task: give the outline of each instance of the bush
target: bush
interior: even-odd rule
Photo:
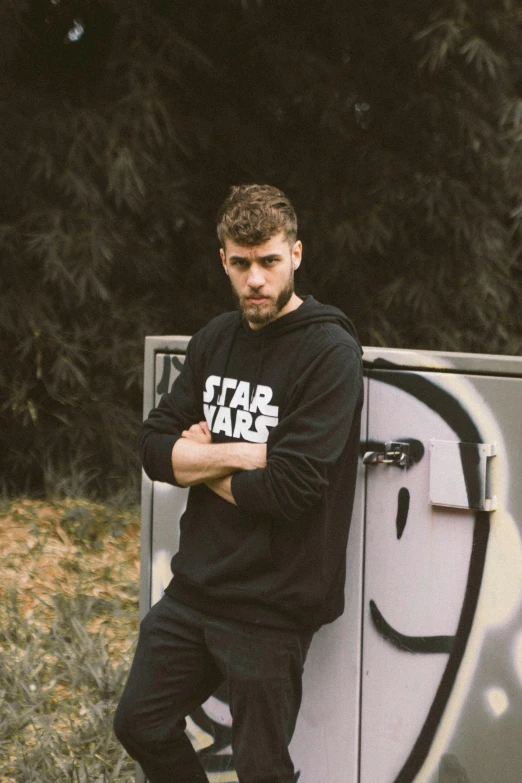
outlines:
[[[212,217],[231,183],[267,180],[285,189],[296,204],[306,251],[297,288],[339,306],[353,317],[365,344],[518,354],[522,350],[520,177],[522,173],[521,18],[517,9],[501,0],[439,3],[411,0],[385,7],[376,1],[356,6],[337,0],[306,8],[291,0],[176,3],[103,0],[29,0],[0,9],[2,87],[0,238],[0,343],[5,360],[0,370],[1,473],[5,491],[47,492],[49,488],[101,497],[137,487],[136,437],[140,419],[143,336],[147,334],[190,334],[232,303],[218,258]]]

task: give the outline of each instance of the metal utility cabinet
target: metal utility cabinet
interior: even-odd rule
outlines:
[[[301,783],[519,783],[522,778],[522,476],[522,358],[365,348],[365,400],[358,485],[347,556],[346,610],[341,618],[315,635],[305,669],[303,702],[291,749]],[[142,615],[160,598],[170,578],[170,559],[178,545],[178,521],[185,507],[187,491],[144,479],[140,607]],[[212,783],[236,781],[230,744],[231,718],[224,691],[219,691],[187,720],[187,730]],[[144,415],[171,386],[183,363],[187,337],[150,337],[146,339]]]

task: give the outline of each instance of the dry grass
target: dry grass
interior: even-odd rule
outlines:
[[[22,500],[5,503],[0,514],[0,776],[2,783],[48,783],[55,781],[82,783],[129,783],[134,780],[134,766],[112,734],[112,716],[130,664],[138,623],[139,550],[139,513],[75,500],[51,502]]]

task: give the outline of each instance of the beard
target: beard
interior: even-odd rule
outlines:
[[[248,322],[261,326],[266,325],[276,319],[278,315],[290,300],[294,291],[294,275],[293,270],[287,281],[275,300],[271,298],[264,304],[258,305],[248,302],[246,297],[242,297],[232,288],[233,293],[239,308],[243,316]]]

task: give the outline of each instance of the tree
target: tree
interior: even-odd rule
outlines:
[[[352,5],[333,0],[306,9],[294,0],[155,2],[100,0],[30,0],[0,8],[2,55],[0,150],[3,175],[0,214],[0,333],[6,359],[0,369],[0,417],[2,474],[6,489],[78,491],[104,495],[138,483],[136,440],[140,416],[143,336],[147,333],[191,333],[232,303],[219,265],[213,215],[231,183],[267,180],[285,189],[296,204],[306,249],[299,288],[338,305],[355,318],[363,343],[507,353],[521,352],[521,207],[520,194],[522,120],[521,5],[509,0],[446,0],[435,7],[426,0]]]

